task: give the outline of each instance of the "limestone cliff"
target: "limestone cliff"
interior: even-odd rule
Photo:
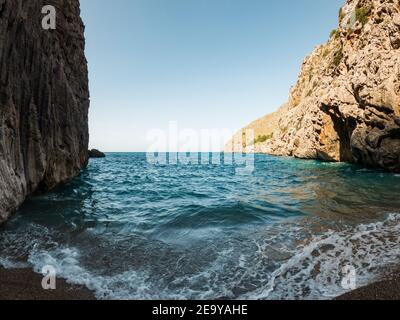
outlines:
[[[273,116],[274,120],[268,130],[274,134],[256,135],[255,145],[247,145],[245,151],[241,142],[230,141],[226,147],[226,151],[242,151],[266,153],[276,155],[291,156],[308,159],[319,159],[327,161],[345,161],[400,172],[400,0],[347,0],[339,14],[339,28],[333,31],[327,44],[317,47],[313,53],[305,59],[297,82],[291,91],[288,103]],[[245,133],[242,131],[234,137],[239,138]]]
[[[0,0],[0,223],[6,220],[9,216],[24,200],[26,196],[36,191],[48,190],[78,174],[87,161],[88,141],[88,118],[89,98],[87,64],[84,54],[84,27],[80,18],[79,0]],[[46,30],[42,29],[42,8],[46,5],[53,5],[56,9],[56,30]]]

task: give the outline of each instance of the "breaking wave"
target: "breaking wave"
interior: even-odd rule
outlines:
[[[68,185],[52,193],[29,200],[14,219],[0,229],[0,265],[6,268],[32,267],[38,274],[46,264],[55,267],[58,276],[71,283],[84,285],[95,292],[98,299],[329,299],[348,291],[341,283],[346,276],[344,268],[351,267],[355,272],[356,286],[362,286],[379,277],[383,269],[396,265],[400,258],[400,214],[395,213],[400,206],[398,176],[341,164],[329,164],[264,156],[257,157],[255,172],[244,175],[236,176],[231,168],[222,166],[174,167],[149,167],[143,156],[136,154],[114,154],[103,160],[92,162],[87,171]]]

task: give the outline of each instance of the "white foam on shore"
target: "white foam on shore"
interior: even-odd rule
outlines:
[[[33,267],[35,272],[40,273],[41,269],[44,265],[50,265],[57,270],[57,276],[64,279],[71,284],[83,285],[95,292],[96,298],[107,300],[129,300],[133,299],[146,300],[158,300],[169,299],[174,300],[195,299],[215,299],[217,295],[231,294],[229,287],[232,283],[226,283],[226,287],[220,285],[217,290],[212,280],[214,274],[221,274],[224,262],[232,251],[230,249],[224,250],[215,262],[210,269],[204,270],[194,275],[179,277],[169,285],[176,288],[174,289],[169,288],[162,283],[163,274],[158,275],[158,278],[155,278],[145,271],[130,270],[116,275],[110,276],[97,275],[81,266],[79,259],[80,255],[78,249],[65,248],[46,252],[38,251],[31,254],[29,261]],[[200,281],[204,287],[195,289],[195,288]],[[184,282],[189,285],[183,286]],[[228,279],[235,281],[238,279]]]
[[[29,268],[30,266],[28,263],[12,261],[12,260],[6,257],[0,257],[0,266],[4,268],[5,269],[20,269]]]
[[[35,272],[40,273],[43,266],[48,265],[54,267],[57,272],[57,276],[64,279],[71,284],[84,285],[90,290],[94,291],[98,299],[112,299],[119,300],[140,298],[143,299],[151,299],[151,292],[146,293],[146,277],[140,275],[133,271],[127,272],[121,274],[108,277],[94,274],[81,266],[79,260],[80,255],[79,250],[72,248],[61,248],[49,252],[35,251],[29,256],[29,261],[33,267]]]
[[[342,287],[343,267],[350,266],[356,269],[356,286],[360,287],[368,284],[380,275],[382,268],[398,264],[400,257],[400,214],[390,214],[386,221],[363,225],[340,232],[330,232],[315,238],[305,246],[299,248],[297,253],[272,274],[267,286],[244,296],[244,298],[255,299],[331,299],[350,290]]]
[[[52,265],[57,271],[57,277],[66,279],[68,283],[83,285],[95,292],[98,299],[214,299],[224,297],[244,299],[329,299],[345,292],[341,285],[342,267],[352,265],[357,271],[357,286],[368,284],[383,268],[400,262],[400,214],[390,214],[385,221],[346,228],[339,232],[328,231],[321,236],[315,236],[305,244],[299,246],[293,251],[283,239],[288,236],[293,241],[306,231],[304,227],[295,226],[289,229],[284,225],[273,229],[276,234],[255,239],[253,247],[232,241],[224,247],[207,267],[203,267],[194,272],[181,274],[170,280],[166,274],[151,273],[151,266],[144,265],[141,269],[134,269],[107,276],[92,268],[89,269],[82,264],[82,255],[91,253],[81,252],[77,247],[55,245],[47,228],[33,227],[31,233],[24,234],[25,242],[19,239],[21,247],[27,249],[29,265],[39,274],[45,265]],[[20,262],[15,262],[6,257],[1,257],[0,264],[9,268],[27,267]],[[12,233],[5,235],[11,244],[21,234]],[[277,251],[279,263],[270,255]],[[276,267],[271,270],[269,261],[275,261]],[[33,241],[38,243],[32,246],[25,245]],[[286,258],[282,258],[281,252],[285,252]],[[43,245],[39,239],[39,234],[42,238]]]

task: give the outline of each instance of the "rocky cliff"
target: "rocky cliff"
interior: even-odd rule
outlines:
[[[339,13],[339,28],[333,30],[327,43],[316,48],[312,54],[305,59],[296,85],[292,88],[288,103],[272,116],[273,121],[264,125],[264,129],[260,131],[253,124],[238,133],[226,147],[226,151],[238,151],[256,152],[310,159],[319,159],[327,161],[345,161],[400,172],[400,0],[347,0]],[[251,145],[239,140],[245,135],[246,129],[256,129],[255,136],[257,140]]]
[[[89,97],[87,64],[84,54],[84,27],[80,18],[79,0],[0,0],[0,223],[6,220],[24,200],[26,196],[35,192],[48,190],[78,174],[87,161],[88,139],[88,117]],[[56,9],[56,30],[46,30],[42,29],[42,8],[46,5],[53,5]]]

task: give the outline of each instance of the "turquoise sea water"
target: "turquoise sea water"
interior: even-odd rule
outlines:
[[[14,218],[0,229],[0,263],[7,268],[29,266],[39,272],[45,264],[54,266],[59,275],[74,283],[84,284],[95,291],[99,299],[115,299],[327,299],[345,291],[342,285],[344,267],[352,266],[356,272],[357,286],[365,284],[379,274],[382,268],[398,262],[400,255],[400,176],[344,164],[325,163],[256,155],[254,171],[239,174],[233,165],[153,165],[148,162],[144,153],[111,153],[104,159],[93,159],[83,173],[68,184],[50,193],[29,199]]]

